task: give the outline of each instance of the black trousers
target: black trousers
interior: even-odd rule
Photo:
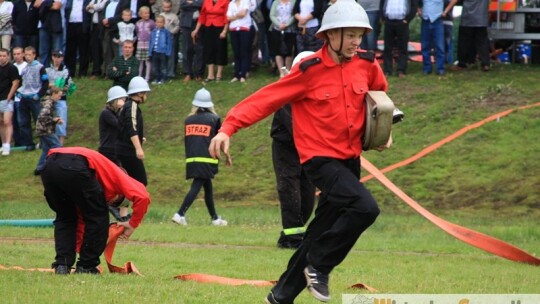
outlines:
[[[92,66],[92,70],[91,74],[95,76],[102,76],[103,52],[102,44],[103,36],[103,25],[99,24],[92,24],[92,28],[90,34],[90,57],[93,64]],[[106,66],[104,70],[105,72],[107,67]]]
[[[489,54],[490,48],[487,27],[470,27],[460,26],[458,33],[458,47],[457,51],[458,61],[458,66],[465,67],[476,62],[476,54],[479,57],[482,67],[490,66],[490,58]]]
[[[360,170],[360,159],[338,160],[330,158],[316,157],[303,164],[309,179],[321,192],[320,199],[316,210],[314,219],[310,222],[303,242],[290,259],[286,270],[272,289],[275,299],[281,303],[292,303],[298,294],[306,287],[306,283],[303,271],[307,265],[311,265],[320,272],[329,273],[343,261],[360,236],[376,219],[379,213],[379,208],[368,190],[359,182]]]
[[[308,179],[300,163],[297,150],[292,142],[282,142],[277,140],[273,140],[272,147],[272,156],[274,171],[276,176],[277,188],[280,203],[282,223],[283,229],[296,228],[304,227],[310,217],[314,207],[315,197],[315,188]]]
[[[105,249],[108,236],[109,220],[108,209],[102,188],[96,178],[94,170],[88,168],[88,161],[80,155],[55,153],[48,157],[44,168],[41,174],[45,197],[49,206],[56,214],[54,222],[54,232],[56,256],[53,265],[66,265],[70,268],[75,263],[76,253],[77,209],[79,210],[85,224],[82,245],[80,249],[77,265],[87,268],[95,267],[100,264],[100,256]]]
[[[145,168],[143,161],[139,159],[134,155],[122,155],[118,154],[117,157],[120,162],[121,166],[125,169],[128,175],[141,183],[146,186],[148,182],[147,181],[147,176]]]
[[[392,75],[393,69],[393,51],[396,47],[398,51],[397,66],[397,72],[405,74],[407,73],[408,63],[408,55],[409,29],[409,24],[402,21],[404,20],[384,20],[384,40],[383,63],[383,70],[385,74]]]
[[[82,23],[67,23],[66,36],[66,49],[65,62],[71,77],[77,76],[86,76],[88,72],[90,49],[89,45],[90,39],[90,33],[84,31]],[[76,74],[77,64],[77,57],[79,64],[79,69],[78,74]]]
[[[178,212],[179,215],[184,216],[185,214],[196,198],[201,189],[204,188],[204,198],[207,209],[210,216],[212,220],[218,219],[218,216],[215,209],[215,205],[213,197],[213,188],[212,179],[198,178],[194,178],[191,187],[189,191],[186,195],[182,204]]]
[[[197,39],[194,44],[191,34],[194,28],[182,27],[182,38],[183,40],[182,45],[183,61],[182,59],[183,71],[184,75],[188,75],[192,77],[203,77],[204,73],[203,48],[203,43],[201,39]]]

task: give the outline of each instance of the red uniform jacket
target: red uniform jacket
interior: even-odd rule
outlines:
[[[355,56],[350,60],[337,65],[329,56],[326,43],[321,49],[294,66],[290,74],[276,82],[262,88],[242,101],[230,110],[226,117],[220,130],[230,136],[240,129],[248,126],[270,115],[287,103],[291,102],[292,109],[294,141],[300,156],[301,164],[316,156],[329,157],[339,159],[347,159],[360,157],[362,147],[361,138],[364,132],[365,110],[364,97],[368,90],[387,90],[387,81],[377,61],[372,61]],[[309,60],[319,58],[320,62]],[[308,61],[314,64],[309,65]]]
[[[204,0],[200,13],[200,15],[197,22],[207,27],[212,26],[219,27],[223,27],[228,23],[226,15],[230,1],[226,0],[218,0],[214,5],[213,0]]]
[[[62,153],[77,154],[86,158],[90,167],[95,171],[96,177],[103,189],[106,201],[110,201],[117,195],[124,195],[129,200],[133,202],[133,212],[129,224],[134,228],[138,227],[147,211],[150,203],[150,196],[144,185],[129,176],[116,165],[100,153],[90,149],[79,147],[68,147],[66,148],[58,148],[49,150],[49,155],[53,153]]]

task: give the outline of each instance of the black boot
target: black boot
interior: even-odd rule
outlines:
[[[101,273],[97,267],[87,267],[89,268],[82,266],[77,266],[75,272],[77,274],[101,274]]]

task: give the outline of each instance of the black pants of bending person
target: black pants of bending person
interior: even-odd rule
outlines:
[[[76,254],[77,210],[79,210],[85,225],[82,244],[77,265],[86,268],[92,268],[100,264],[100,256],[104,251],[108,237],[109,221],[108,209],[101,186],[96,178],[94,170],[89,168],[86,158],[80,155],[55,153],[48,157],[44,168],[41,174],[45,197],[49,206],[56,214],[54,222],[54,232],[56,256],[53,268],[59,265],[65,265],[69,268],[75,264]]]
[[[184,200],[178,212],[179,216],[184,216],[185,214],[196,198],[202,187],[204,187],[204,197],[205,203],[212,220],[217,220],[218,216],[215,210],[215,205],[213,197],[213,192],[212,179],[194,178],[191,187]]]
[[[276,176],[277,188],[280,203],[282,223],[283,228],[280,239],[278,241],[278,246],[285,247],[297,247],[303,239],[304,233],[304,227],[310,217],[314,207],[315,195],[315,188],[308,179],[300,163],[298,153],[293,142],[285,142],[277,140],[273,140],[272,147],[272,156],[274,171]]]
[[[309,264],[322,273],[328,274],[343,261],[360,236],[376,219],[379,213],[379,209],[375,201],[370,193],[359,180],[360,172],[360,159],[338,160],[330,158],[316,157],[303,164],[308,177],[315,186],[321,190],[319,202],[313,219],[308,226],[304,240],[290,259],[286,270],[272,290],[275,299],[281,304],[293,303],[294,299],[307,286],[303,270]]]

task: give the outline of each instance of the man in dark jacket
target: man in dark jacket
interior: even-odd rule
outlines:
[[[280,248],[299,248],[305,235],[305,227],[311,215],[314,208],[315,196],[315,188],[312,183],[308,180],[306,173],[301,165],[298,152],[294,143],[291,107],[289,103],[275,112],[272,122],[271,131],[270,135],[273,139],[272,144],[272,158],[276,179],[281,211],[282,225],[283,229],[276,245]],[[314,53],[310,51],[303,51],[294,58],[292,65],[294,66],[304,58]]]
[[[182,46],[183,46],[182,52],[183,56],[183,72],[185,76],[184,81],[188,81],[194,79],[201,80],[204,73],[203,55],[203,47],[201,39],[193,40],[190,33],[194,30],[197,23],[198,17],[202,4],[203,0],[181,0],[180,5],[181,10],[180,19],[180,24],[183,40]]]
[[[61,0],[36,0],[34,6],[39,9],[39,15],[41,23],[41,27],[39,30],[39,61],[47,68],[50,64],[51,51],[55,49],[63,49],[63,25],[61,13],[62,5]]]
[[[90,2],[90,0],[77,1],[72,0],[68,0],[65,8],[66,30],[66,51],[65,62],[72,78],[76,75],[77,61],[77,55],[79,59],[79,68],[78,77],[86,76],[88,71],[90,45],[89,47],[91,19],[92,15],[85,9]]]
[[[276,177],[277,189],[280,203],[282,223],[283,229],[276,245],[281,248],[298,248],[301,244],[306,230],[305,226],[309,219],[314,208],[315,194],[315,188],[308,179],[306,174],[302,168],[294,142],[292,128],[292,117],[290,105],[286,105],[277,111],[274,115],[271,128],[272,146],[272,157],[273,165]]]
[[[24,48],[28,46],[33,46],[36,50],[38,46],[38,31],[37,27],[39,20],[39,10],[34,7],[34,1],[17,0],[14,4],[12,14],[12,18],[14,34],[14,47],[20,47]]]

